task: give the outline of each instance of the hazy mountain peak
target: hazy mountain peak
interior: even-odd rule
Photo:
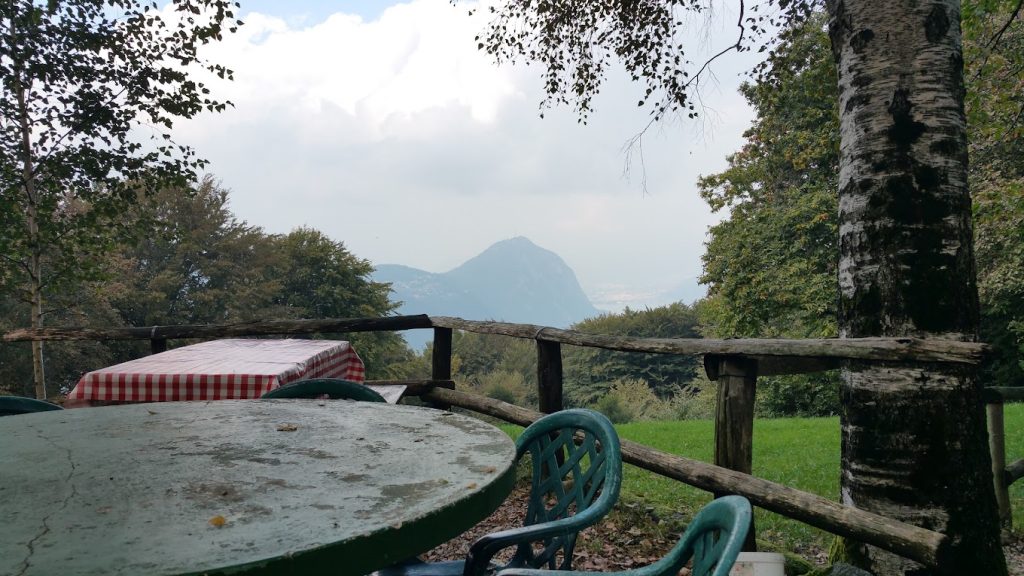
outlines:
[[[375,281],[392,282],[393,298],[403,302],[398,313],[456,316],[472,320],[495,320],[563,327],[600,313],[583,292],[574,273],[557,254],[536,245],[526,237],[519,236],[495,243],[476,256],[446,273],[434,274],[406,266],[392,265],[379,265],[373,277]],[[415,346],[414,340],[430,340],[430,331],[416,331],[405,336]]]

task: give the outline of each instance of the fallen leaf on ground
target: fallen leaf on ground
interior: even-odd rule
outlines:
[[[220,528],[224,526],[228,522],[224,517],[220,515],[216,515],[209,520],[209,524],[215,527]]]
[[[277,431],[284,431],[289,432],[298,430],[298,425],[291,424],[285,423],[287,424],[281,424],[277,426]]]

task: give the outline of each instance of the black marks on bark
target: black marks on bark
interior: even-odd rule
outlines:
[[[893,124],[888,131],[888,136],[896,148],[896,152],[902,154],[908,154],[910,145],[919,139],[926,129],[925,125],[914,120],[912,113],[913,104],[909,101],[909,91],[903,88],[895,90],[888,109],[893,119]]]
[[[871,100],[870,96],[864,90],[856,93],[851,97],[850,97],[845,106],[845,112],[849,113],[857,107],[867,105]]]
[[[961,250],[950,250],[950,229],[947,225],[934,226],[964,209],[960,197],[941,193],[949,177],[944,169],[918,162],[910,157],[891,157],[875,166],[874,178],[851,179],[841,187],[840,197],[861,197],[866,201],[859,210],[840,214],[841,223],[859,222],[872,224],[863,229],[845,232],[840,239],[840,258],[865,263],[854,293],[840,297],[840,321],[850,337],[905,334],[907,329],[936,332],[959,331],[969,327],[969,295],[962,286],[952,280],[960,271]]]
[[[848,410],[844,412],[847,424],[860,430],[861,437],[856,442],[846,441],[851,453],[842,455],[857,462],[874,464],[875,473],[862,473],[862,480],[853,489],[872,500],[886,500],[928,506],[947,498],[948,478],[952,471],[974,459],[974,455],[954,446],[930,441],[933,437],[950,437],[951,429],[962,425],[959,420],[944,417],[950,410],[978,410],[961,401],[964,395],[959,392],[938,387],[926,370],[921,370],[912,381],[900,383],[899,388],[887,392],[844,386],[840,389],[844,406],[872,406],[871,410]],[[893,456],[912,463],[899,471],[894,470],[890,462]],[[919,518],[915,523],[929,529],[940,529],[939,525]],[[941,381],[956,377],[954,369],[937,375]],[[903,367],[894,364],[890,367],[898,371]],[[962,495],[966,501],[971,495]],[[880,366],[883,371],[889,367]]]
[[[953,82],[957,84],[956,91],[958,99],[962,101],[966,98],[967,91],[962,72],[964,68],[964,62],[962,50],[958,48],[954,50],[951,56],[951,69],[955,71]]]
[[[839,318],[840,324],[846,326],[847,335],[851,337],[861,337],[883,334],[883,316],[885,309],[882,292],[876,284],[858,286],[852,297],[848,298],[841,297]],[[848,238],[843,238],[841,242],[841,249],[845,248],[844,244],[848,244]]]
[[[862,52],[875,35],[873,31],[869,29],[864,29],[853,35],[850,41],[850,45],[854,52],[858,54]]]
[[[935,141],[929,147],[930,151],[936,153],[946,155],[957,155],[963,152],[961,142],[953,138],[948,138]]]
[[[947,179],[945,174],[940,170],[932,166],[927,166],[919,164],[913,168],[915,182],[919,190],[929,194],[934,194],[938,192],[941,185],[945,183]]]
[[[845,34],[853,29],[845,10],[845,5],[843,0],[829,0],[827,9],[830,15],[829,22],[829,33],[831,49],[834,61],[838,65],[841,59],[841,51]]]
[[[874,80],[874,76],[864,73],[859,74],[855,75],[851,82],[851,85],[856,88],[863,88],[872,84]]]
[[[883,319],[886,315],[886,304],[883,299],[884,294],[878,282],[858,282],[855,292],[849,298],[840,293],[838,311],[840,325],[846,327],[848,336],[853,337],[883,334]],[[853,231],[840,235],[839,243],[840,259],[859,259],[863,253],[865,243],[870,243],[877,230],[869,231]],[[878,188],[878,183],[871,178],[849,179],[841,188],[840,197],[874,196],[871,191]],[[839,215],[840,225],[864,220],[864,215],[859,211],[848,212],[841,210]]]
[[[950,27],[950,20],[946,12],[941,5],[935,5],[929,13],[925,21],[925,31],[928,41],[934,43],[938,42],[945,37]]]

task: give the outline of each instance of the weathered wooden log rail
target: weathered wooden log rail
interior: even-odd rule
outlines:
[[[427,315],[410,315],[378,318],[275,320],[212,325],[187,325],[103,328],[59,327],[13,330],[3,335],[3,340],[8,342],[25,341],[98,340],[150,340],[154,352],[166,350],[167,339],[208,339],[246,336],[327,334],[336,333],[375,331],[391,331],[434,327]]]
[[[434,329],[431,379],[394,382],[408,385],[407,395],[421,396],[441,406],[458,406],[522,424],[563,408],[561,344],[619,351],[702,356],[706,375],[719,383],[715,433],[715,465],[667,454],[630,442],[623,442],[625,461],[716,494],[738,493],[764,508],[842,536],[873,544],[931,567],[941,568],[949,544],[941,534],[842,505],[820,497],[751,476],[754,404],[758,376],[805,373],[838,368],[843,362],[923,362],[978,366],[988,352],[985,344],[933,339],[897,338],[817,339],[794,340],[770,339],[704,339],[642,338],[591,334],[536,325],[473,321],[450,317],[420,315],[365,319],[279,320],[218,325],[160,326],[141,328],[52,328],[14,330],[3,335],[3,342],[38,340],[150,340],[153,353],[166,350],[168,339],[205,339],[226,337],[340,333],[418,329]],[[456,330],[536,340],[539,412],[452,390],[452,334]],[[1024,392],[991,392],[985,397],[990,407],[990,429],[993,425],[994,405],[998,406],[999,465],[996,469],[996,446],[993,450],[997,497],[1008,520],[1009,502],[1005,487],[1024,474],[1024,459],[1006,467],[1002,442],[1002,402],[1017,394],[1024,400]],[[745,548],[754,549],[753,535]]]

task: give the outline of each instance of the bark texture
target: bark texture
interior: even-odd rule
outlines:
[[[34,166],[35,162],[31,143],[32,137],[31,116],[29,112],[27,100],[29,90],[21,81],[24,69],[20,60],[15,59],[13,66],[15,77],[15,93],[17,98],[18,124],[21,138],[20,157],[22,182],[20,192],[26,196],[26,207],[27,244],[29,249],[27,268],[29,279],[30,320],[32,328],[39,329],[43,327],[43,319],[42,252],[39,227],[40,216],[35,185],[36,177]],[[36,398],[45,399],[46,395],[42,341],[33,341],[31,346],[33,358],[33,375]],[[10,23],[12,46],[17,44],[14,24]]]
[[[956,0],[829,0],[830,34],[839,74],[841,127],[840,170],[840,337],[903,336],[969,341],[977,340],[978,306],[973,259],[970,197],[967,186],[967,149],[959,4]],[[987,449],[980,385],[971,369],[942,364],[908,363],[868,364],[854,360],[844,369],[842,389],[842,502],[948,534],[951,548],[940,573],[871,546],[851,546],[855,561],[875,574],[1006,574]]]

